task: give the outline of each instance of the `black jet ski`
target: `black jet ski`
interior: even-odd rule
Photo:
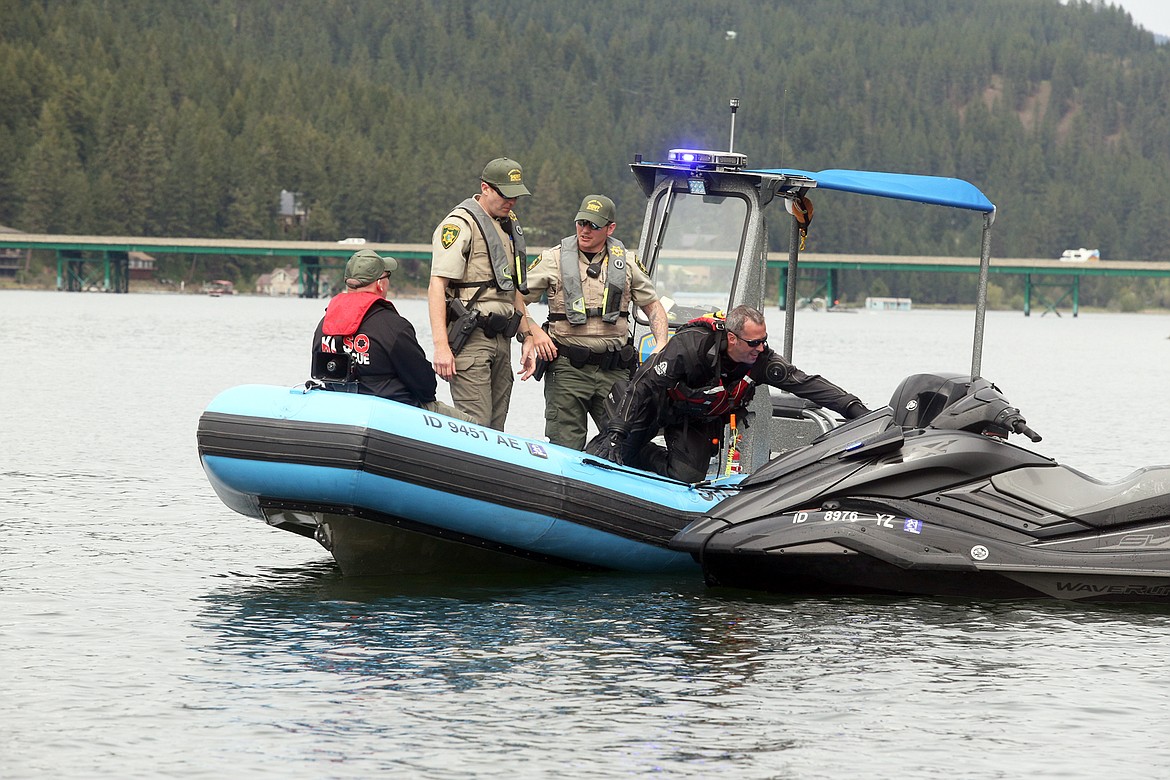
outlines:
[[[1007,441],[1010,433],[1041,440],[995,385],[983,378],[954,374],[917,374],[902,381],[888,407],[825,433],[806,446],[775,459],[741,482],[739,491],[678,533],[669,544],[696,557],[709,584],[795,594],[903,594],[975,598],[1052,598],[1082,601],[1129,602],[1170,602],[1170,466],[1145,467],[1116,482],[1102,482]]]

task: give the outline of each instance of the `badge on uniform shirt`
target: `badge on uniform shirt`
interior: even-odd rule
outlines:
[[[460,235],[460,227],[452,223],[447,223],[442,226],[440,237],[441,243],[444,249],[448,249],[453,245]]]

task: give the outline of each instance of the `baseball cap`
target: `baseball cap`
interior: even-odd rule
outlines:
[[[579,220],[586,220],[604,226],[615,221],[615,205],[611,199],[603,195],[588,195],[583,200],[574,221]]]
[[[398,265],[396,259],[390,256],[383,257],[370,249],[362,249],[354,253],[346,263],[345,271],[346,285],[352,287],[363,287],[374,282],[397,269]]]
[[[500,157],[492,160],[485,167],[481,176],[483,181],[494,186],[507,198],[532,195],[523,182],[522,168],[518,162],[509,158]]]

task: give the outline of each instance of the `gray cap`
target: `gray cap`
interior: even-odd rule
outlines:
[[[579,220],[587,220],[603,227],[615,221],[615,204],[611,199],[603,195],[588,195],[583,200],[574,221]]]
[[[396,259],[390,256],[381,256],[370,249],[361,249],[354,253],[347,262],[345,269],[346,284],[350,287],[363,287],[369,285],[396,270],[398,266]]]
[[[523,182],[522,168],[518,162],[509,158],[500,157],[490,161],[485,167],[481,176],[483,181],[495,187],[507,198],[511,198],[532,195]]]

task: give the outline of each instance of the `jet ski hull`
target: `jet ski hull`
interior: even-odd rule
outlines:
[[[693,554],[710,584],[796,594],[897,594],[976,598],[1052,598],[1081,601],[1170,602],[1170,466],[1146,467],[1114,482],[1102,482],[1006,441],[1007,433],[1027,433],[1039,439],[990,381],[961,375],[933,374],[907,377],[888,407],[823,435],[808,446],[774,460],[739,485],[739,491],[673,538],[672,547]]]
[[[966,533],[895,513],[835,512],[798,512],[718,530],[716,521],[708,519],[687,529],[679,538],[706,535],[696,552],[708,584],[780,593],[818,595],[888,594],[997,599],[1047,598],[1101,602],[1170,602],[1170,549],[1160,549],[1155,545],[1170,543],[1170,522],[1141,531],[1105,536],[1090,531],[1082,536],[1082,546],[1089,551],[1070,551],[1068,543],[1053,546],[992,539],[989,534]]]

